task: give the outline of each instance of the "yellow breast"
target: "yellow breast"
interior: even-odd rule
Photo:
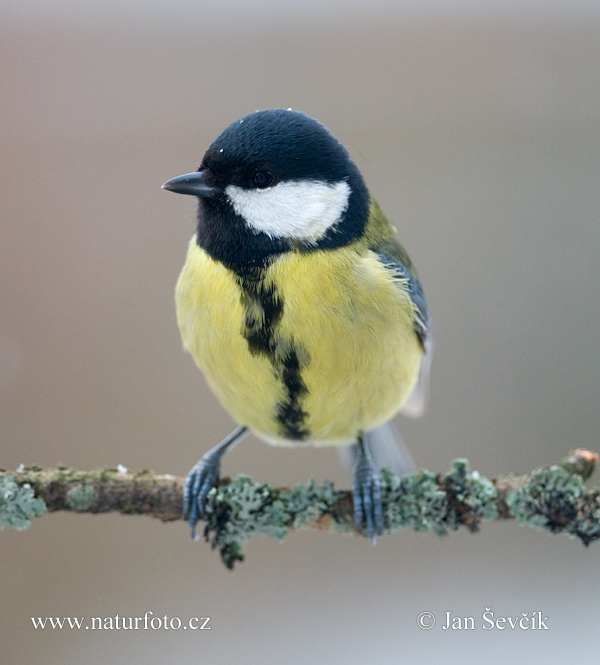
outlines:
[[[381,266],[374,253],[351,246],[333,251],[291,252],[281,255],[264,271],[259,288],[247,290],[239,277],[206,254],[192,237],[186,260],[176,287],[177,316],[183,342],[206,377],[212,390],[234,419],[271,443],[284,444],[304,439],[321,446],[353,442],[359,432],[369,430],[389,420],[396,413],[415,386],[423,353],[413,329],[413,307],[400,282]]]

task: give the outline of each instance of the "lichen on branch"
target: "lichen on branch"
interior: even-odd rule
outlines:
[[[454,460],[445,475],[421,470],[399,477],[387,469],[382,469],[382,499],[386,532],[410,529],[442,535],[464,526],[471,532],[477,531],[482,521],[516,518],[519,523],[578,538],[586,545],[600,538],[600,491],[584,487],[584,481],[590,477],[598,460],[597,453],[579,449],[555,465],[541,468],[523,476],[512,475],[490,480],[471,470],[465,459]],[[120,512],[124,514],[147,514],[168,522],[181,518],[183,479],[169,475],[158,475],[148,471],[129,473],[124,468],[84,472],[64,467],[50,468],[22,467],[14,472],[0,470],[0,527],[27,528],[31,517],[59,510],[87,513]],[[279,488],[254,482],[246,475],[232,480],[224,479],[208,494],[204,537],[219,551],[227,568],[244,559],[244,546],[255,535],[263,534],[282,539],[290,529],[316,529],[352,533],[353,511],[351,492],[337,489],[329,482],[318,485],[311,480],[306,486]]]

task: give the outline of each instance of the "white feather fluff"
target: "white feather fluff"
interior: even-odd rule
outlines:
[[[231,201],[235,212],[244,218],[250,228],[257,232],[263,232],[271,237],[279,237],[305,239],[317,239],[323,236],[329,228],[339,221],[347,206],[351,191],[347,182],[329,183],[303,180],[282,182],[270,188],[248,190],[230,184],[225,190]]]

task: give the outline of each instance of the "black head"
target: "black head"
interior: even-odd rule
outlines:
[[[346,150],[323,125],[301,112],[281,109],[272,109],[253,113],[233,123],[222,132],[208,149],[197,172],[173,179],[163,186],[171,191],[195,195],[199,200],[198,225],[198,243],[214,257],[233,269],[263,265],[272,257],[293,247],[311,251],[315,249],[331,249],[351,242],[362,235],[368,216],[368,193],[361,175]]]

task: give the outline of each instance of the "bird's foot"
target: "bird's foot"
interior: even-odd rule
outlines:
[[[183,518],[187,519],[190,529],[191,535],[194,540],[198,540],[198,536],[196,532],[196,525],[200,518],[204,516],[207,497],[210,490],[217,484],[220,473],[220,468],[221,456],[211,455],[214,449],[206,454],[192,469],[187,476],[184,487],[184,499]]]
[[[197,541],[196,523],[205,515],[206,502],[210,490],[217,485],[220,476],[221,460],[226,451],[230,448],[248,433],[248,428],[240,427],[222,442],[207,452],[193,468],[189,473],[184,484],[182,517],[188,521],[192,538]]]
[[[354,529],[360,532],[362,524],[366,523],[366,532],[372,543],[376,544],[376,536],[384,531],[384,525],[381,496],[381,483],[363,438],[359,437],[359,452],[356,465],[352,494],[354,507]]]

